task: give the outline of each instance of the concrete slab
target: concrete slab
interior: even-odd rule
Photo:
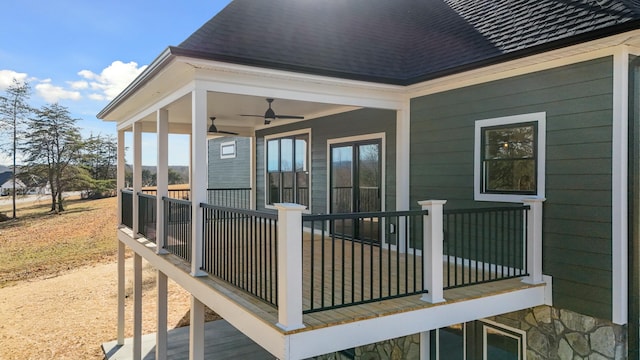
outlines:
[[[256,360],[277,359],[244,335],[224,320],[219,320],[205,323],[205,359],[237,359]],[[168,341],[167,358],[174,360],[189,359],[189,327],[168,330]],[[132,338],[127,338],[124,345],[118,346],[115,341],[103,343],[102,348],[107,360],[132,360],[133,344]],[[147,360],[155,360],[155,334],[148,334],[142,336],[142,359]]]

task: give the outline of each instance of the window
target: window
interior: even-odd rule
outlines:
[[[231,142],[227,142],[221,143],[220,148],[220,158],[222,159],[231,158],[235,158],[236,156],[236,142],[234,141],[229,141]]]
[[[309,134],[305,133],[275,138],[266,139],[266,153],[267,181],[266,201],[267,205],[272,205],[278,203],[296,203],[309,207],[310,198],[309,185],[308,152],[309,154]]]
[[[475,159],[474,184],[476,200],[518,202],[527,197],[537,196],[544,197],[544,159],[545,137],[545,113],[535,113],[522,115],[475,121]]]

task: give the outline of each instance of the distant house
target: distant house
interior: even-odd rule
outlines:
[[[117,123],[119,164],[124,165],[125,132],[133,132],[133,192],[124,188],[124,166],[118,167],[120,264],[118,342],[124,337],[124,248],[134,251],[134,288],[141,289],[142,257],[158,271],[157,357],[166,358],[167,277],[191,293],[190,359],[204,359],[204,304],[279,359],[521,359],[640,359],[640,2],[633,0],[316,0],[235,0],[176,47],[170,46],[97,116]],[[167,181],[159,175],[157,197],[141,194],[142,132],[157,132],[158,168],[166,169],[170,151],[168,133],[190,134],[190,201],[168,198]],[[251,210],[215,201],[219,187],[235,196],[249,192]],[[140,358],[141,314],[134,311],[134,358]],[[213,119],[218,140],[207,142]],[[141,309],[142,297],[137,291],[133,309]],[[241,144],[235,134],[251,140]],[[153,237],[145,232],[154,225]]]
[[[12,172],[11,171],[0,173],[0,196],[6,196],[11,194],[14,187],[12,176]],[[17,194],[24,194],[28,192],[28,188],[20,179],[16,179],[16,183],[15,183],[17,190]]]

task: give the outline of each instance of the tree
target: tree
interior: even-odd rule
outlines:
[[[41,108],[35,111],[36,116],[27,121],[30,134],[29,138],[25,141],[23,150],[26,157],[25,161],[28,166],[43,166],[51,188],[51,211],[60,212],[64,211],[64,206],[62,202],[62,194],[73,186],[77,174],[72,166],[79,162],[80,151],[82,143],[78,128],[76,125],[77,119],[72,118],[67,108],[56,103]]]
[[[111,136],[91,135],[87,140],[83,141],[83,148],[80,163],[83,169],[85,169],[90,180],[85,182],[86,186],[83,190],[86,191],[86,196],[90,198],[100,198],[106,196],[112,196],[115,192],[116,183],[117,145],[116,139]]]
[[[21,132],[17,131],[24,121],[31,114],[32,109],[27,103],[30,93],[30,85],[26,82],[21,83],[14,79],[13,82],[6,91],[6,96],[0,96],[0,114],[2,122],[0,124],[3,131],[10,134],[11,142],[9,151],[13,160],[12,175],[13,187],[12,202],[13,218],[16,219],[16,168],[18,144],[19,141],[18,136]]]

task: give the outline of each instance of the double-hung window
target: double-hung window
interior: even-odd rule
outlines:
[[[278,203],[295,203],[309,207],[310,200],[309,183],[309,134],[307,133],[293,135],[266,139],[267,185],[266,199],[267,205],[272,205]]]
[[[535,113],[515,116],[482,120],[476,121],[474,186],[476,200],[519,202],[524,198],[535,196],[544,196],[544,167],[545,127],[545,113]]]

